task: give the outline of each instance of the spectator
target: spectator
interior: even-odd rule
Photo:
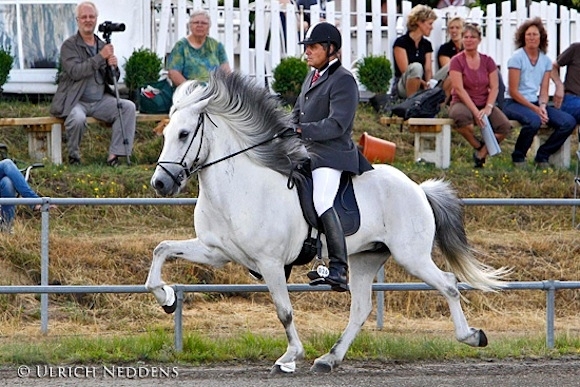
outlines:
[[[561,53],[553,64],[552,71],[552,78],[555,83],[556,87],[553,99],[555,108],[561,108],[561,110],[570,114],[576,119],[576,123],[580,125],[580,43],[577,42],[570,45],[565,51]],[[559,68],[566,66],[567,70],[564,83],[562,83],[559,73]]]
[[[438,53],[438,62],[440,69],[446,65],[450,62],[452,57],[463,50],[462,33],[464,22],[463,18],[456,16],[449,20],[447,26],[447,30],[450,40],[440,46]]]
[[[515,43],[517,48],[508,61],[508,94],[505,102],[504,111],[508,118],[519,121],[522,126],[512,154],[512,160],[515,166],[519,168],[526,166],[526,155],[540,126],[544,124],[554,129],[547,141],[539,147],[535,159],[536,166],[543,168],[549,167],[549,157],[559,149],[574,129],[576,122],[573,116],[553,106],[548,106],[548,90],[550,77],[552,70],[552,62],[545,53],[547,48],[548,40],[547,33],[540,18],[538,17],[526,21],[519,26],[515,34]]]
[[[15,198],[18,194],[24,198],[39,198],[39,196],[34,192],[25,179],[23,175],[11,159],[5,159],[0,162],[0,197],[5,198]],[[12,234],[13,232],[13,221],[15,214],[15,205],[3,204],[0,209],[0,232]],[[40,211],[41,207],[41,204],[37,204],[32,207],[34,211]],[[55,206],[51,204],[50,208],[54,208]]]
[[[452,97],[449,115],[455,122],[456,129],[468,142],[474,148],[473,159],[476,168],[483,168],[488,151],[485,143],[474,136],[474,123],[483,128],[483,116],[487,115],[494,131],[495,136],[499,144],[509,134],[511,127],[509,120],[501,110],[494,105],[498,94],[499,82],[497,66],[492,58],[484,54],[478,52],[478,46],[481,41],[481,32],[479,26],[468,23],[463,28],[462,36],[465,50],[451,58],[449,76],[452,88]]]
[[[112,134],[107,163],[112,166],[119,165],[119,157],[129,157],[132,151],[136,121],[135,103],[124,99],[117,100],[114,92],[109,85],[114,84],[120,75],[117,58],[114,53],[114,47],[98,38],[94,33],[97,24],[98,10],[92,2],[80,2],[76,8],[76,17],[78,28],[77,34],[68,38],[61,47],[60,56],[62,70],[59,76],[58,86],[50,108],[50,113],[57,117],[65,117],[65,127],[69,157],[69,164],[81,164],[80,143],[86,127],[86,117],[91,116],[112,125]]]
[[[448,65],[452,57],[463,50],[462,33],[464,22],[462,18],[457,15],[449,20],[447,25],[447,29],[450,39],[449,41],[441,45],[438,52],[438,64],[440,69],[448,74],[449,69]],[[446,75],[442,86],[447,97],[449,97],[451,93],[451,79]]]
[[[433,23],[437,17],[436,13],[429,7],[421,4],[414,7],[408,15],[407,24],[407,33],[396,39],[393,46],[395,74],[394,86],[397,94],[400,98],[407,98],[422,88],[428,88],[429,86],[427,82],[433,78],[438,81],[443,80],[447,74],[446,71],[440,71],[434,78],[432,66],[432,54],[433,50],[431,42],[425,38],[429,36],[433,28]]]
[[[471,0],[439,0],[437,4],[437,9],[442,9],[451,6],[467,6],[474,2]]]
[[[308,30],[311,24],[310,6],[315,5],[319,2],[316,0],[296,0],[295,4],[299,12],[301,7],[303,7],[303,21],[304,19],[303,24],[302,26],[304,31]],[[299,27],[300,29],[300,24]]]
[[[219,67],[223,70],[229,73],[231,70],[223,44],[215,39],[208,36],[211,24],[211,20],[208,12],[204,10],[195,10],[190,16],[188,25],[190,33],[176,43],[171,52],[168,59],[168,76],[175,87],[187,80],[197,80],[205,82],[209,80],[209,75],[211,71]]]

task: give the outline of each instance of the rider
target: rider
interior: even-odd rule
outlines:
[[[313,200],[315,209],[321,220],[328,250],[329,262],[328,275],[321,276],[316,270],[308,273],[312,285],[328,284],[336,291],[347,291],[347,251],[345,237],[340,220],[333,206],[334,200],[338,191],[341,174],[345,172],[358,175],[373,168],[362,155],[352,140],[354,118],[359,100],[359,92],[355,79],[349,71],[342,66],[338,56],[342,41],[340,32],[334,25],[322,21],[310,28],[301,44],[305,44],[305,53],[308,65],[315,69],[306,77],[292,114],[295,131],[300,134],[309,150],[313,181]]]

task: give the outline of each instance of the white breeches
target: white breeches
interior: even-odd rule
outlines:
[[[313,199],[315,210],[320,217],[326,210],[332,207],[340,184],[340,179],[342,172],[328,167],[320,167],[312,171],[313,183]]]

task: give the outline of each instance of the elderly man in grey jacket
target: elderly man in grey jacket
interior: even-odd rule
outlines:
[[[311,27],[303,42],[308,64],[315,69],[307,76],[293,111],[293,118],[295,129],[305,142],[310,154],[313,183],[313,200],[315,209],[322,223],[327,245],[329,260],[328,274],[321,276],[317,270],[308,273],[312,285],[329,284],[334,291],[347,291],[347,251],[345,237],[340,221],[333,205],[339,186],[342,172],[358,175],[373,168],[362,155],[352,140],[354,120],[359,98],[357,85],[351,73],[341,65],[338,55],[341,45],[341,35],[334,25],[323,22]]]
[[[80,2],[76,9],[76,18],[79,32],[66,40],[61,47],[60,57],[62,70],[59,76],[58,88],[51,105],[50,112],[55,117],[65,117],[65,127],[68,149],[68,160],[70,164],[79,164],[81,159],[80,154],[80,143],[86,127],[86,117],[91,116],[112,125],[112,135],[107,162],[110,166],[117,166],[121,157],[126,156],[128,161],[133,145],[136,121],[136,110],[133,102],[119,98],[119,106],[114,92],[109,85],[119,78],[118,62],[112,45],[106,43],[97,37],[94,32],[97,25],[98,12],[93,2]]]

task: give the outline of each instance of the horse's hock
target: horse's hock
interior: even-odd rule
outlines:
[[[0,127],[5,126],[23,126],[27,132],[28,140],[28,148],[29,156],[34,160],[42,160],[47,159],[56,164],[62,164],[62,138],[64,119],[50,116],[44,117],[4,118],[0,118]],[[168,117],[164,114],[144,114],[138,113],[136,118],[137,122],[160,122]],[[109,125],[89,116],[86,123],[91,124],[96,123],[107,126]]]
[[[451,118],[411,118],[404,123],[414,135],[414,156],[415,160],[421,160],[425,162],[432,163],[437,167],[444,169],[449,168],[451,156],[451,128],[454,122]],[[550,157],[549,162],[555,167],[568,169],[570,167],[571,159],[571,136],[569,136],[559,150]],[[535,155],[538,149],[547,139],[553,132],[552,128],[544,126],[538,131],[535,137],[529,153]],[[521,124],[517,121],[510,121],[512,128],[521,127]],[[578,131],[579,127],[575,129]]]

